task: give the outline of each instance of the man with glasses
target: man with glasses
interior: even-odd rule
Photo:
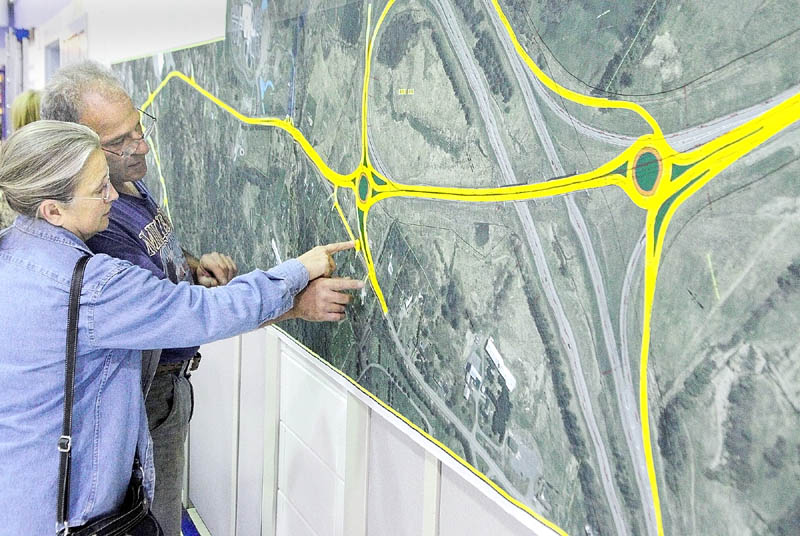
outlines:
[[[63,68],[49,81],[42,98],[42,118],[81,123],[93,129],[98,135],[108,163],[110,182],[119,193],[119,198],[112,204],[109,228],[87,242],[92,251],[128,260],[176,283],[183,281],[194,282],[208,287],[227,284],[237,273],[237,266],[229,256],[214,252],[195,259],[181,248],[170,220],[158,205],[141,180],[147,172],[146,155],[150,150],[146,139],[155,126],[156,117],[134,107],[130,98],[118,79],[100,65],[92,62],[85,62]],[[149,393],[146,383],[152,374],[148,361],[155,362],[157,358],[143,354],[143,388],[146,395],[146,407],[154,446],[156,477],[155,497],[152,509],[167,536],[180,536],[181,498],[184,462],[184,445],[193,408],[192,388],[188,378],[199,360],[198,347],[162,349]],[[319,321],[342,318],[345,305],[350,297],[339,291],[363,287],[360,281],[320,278],[311,282],[305,291],[296,297],[294,307],[287,316]]]

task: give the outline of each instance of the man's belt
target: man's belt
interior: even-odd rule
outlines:
[[[179,373],[183,375],[187,375],[198,368],[202,356],[199,352],[192,358],[187,360],[176,362],[159,364],[156,370],[156,374]]]

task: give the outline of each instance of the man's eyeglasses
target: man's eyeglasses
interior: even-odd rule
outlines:
[[[101,193],[101,197],[85,196],[75,196],[71,199],[77,199],[100,200],[105,203],[109,203],[111,198],[112,185],[109,179],[106,179],[102,187]]]
[[[139,147],[140,143],[150,136],[155,128],[157,119],[152,115],[141,109],[137,109],[140,113],[140,120],[133,132],[128,134],[124,138],[117,142],[105,145],[100,148],[106,152],[124,158],[130,157]]]

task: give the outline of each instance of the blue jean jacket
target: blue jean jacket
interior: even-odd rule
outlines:
[[[308,272],[298,260],[290,260],[267,272],[257,271],[238,277],[225,286],[211,289],[181,283],[176,285],[130,263],[101,254],[93,255],[87,266],[81,298],[73,423],[73,445],[68,524],[73,527],[116,510],[123,500],[137,448],[145,469],[146,486],[151,494],[154,478],[151,447],[141,389],[141,349],[190,346],[229,337],[255,328],[291,308],[294,296],[308,284]],[[69,289],[72,271],[79,257],[92,252],[74,234],[43,221],[19,216],[13,226],[0,233],[0,535],[51,534],[62,527],[56,527],[58,460],[57,442],[62,426],[66,329]]]

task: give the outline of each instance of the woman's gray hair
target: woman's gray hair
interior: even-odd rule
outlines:
[[[17,131],[0,146],[0,188],[9,206],[16,212],[31,217],[38,217],[39,207],[44,200],[71,201],[82,170],[91,153],[100,148],[99,136],[89,128],[76,123],[42,120],[30,124]]]
[[[84,101],[87,93],[96,92],[104,96],[111,97],[128,98],[127,92],[117,77],[99,63],[90,61],[84,61],[60,69],[51,79],[45,88],[41,100],[41,119],[75,122],[80,122],[84,107]]]

